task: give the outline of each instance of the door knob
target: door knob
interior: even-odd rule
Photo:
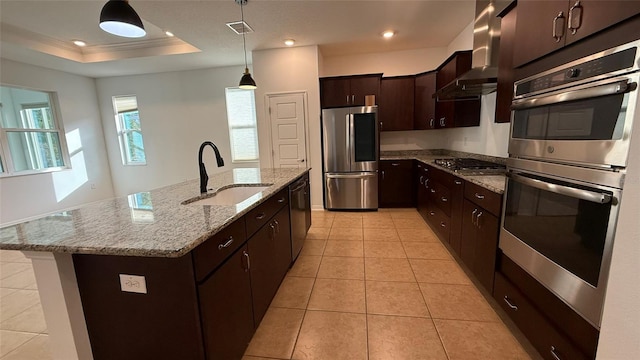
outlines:
[[[301,159],[299,160],[297,161],[301,163],[305,162],[305,159]]]

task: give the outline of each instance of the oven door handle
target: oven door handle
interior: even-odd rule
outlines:
[[[549,95],[517,100],[513,100],[511,108],[513,110],[519,110],[536,107],[584,99],[593,98],[603,96],[619,94],[634,90],[636,83],[630,83],[626,80],[622,80],[602,85],[595,86],[583,89],[564,91]]]
[[[612,198],[612,196],[608,194],[595,192],[546,182],[513,173],[507,173],[507,176],[517,182],[539,189],[584,200],[596,203],[603,204],[610,202]]]

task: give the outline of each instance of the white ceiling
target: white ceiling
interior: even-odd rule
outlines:
[[[93,77],[101,77],[238,65],[243,64],[242,38],[230,30],[224,23],[240,20],[240,7],[232,0],[130,0],[130,4],[142,18],[148,34],[144,39],[125,39],[105,33],[98,26],[100,11],[106,0],[59,1],[55,0],[0,0],[1,40],[0,56],[8,59]],[[296,46],[319,45],[323,56],[333,56],[447,46],[474,18],[475,2],[464,0],[373,1],[301,0],[250,0],[244,8],[245,21],[256,31],[246,36],[248,51],[285,47],[282,40],[289,38],[296,39]],[[398,34],[390,40],[383,39],[380,34],[387,29],[394,29]],[[73,39],[81,39],[90,45],[81,50],[70,43]],[[172,39],[163,35],[164,30],[171,30],[177,37]]]

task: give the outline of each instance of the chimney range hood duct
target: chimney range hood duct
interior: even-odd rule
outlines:
[[[476,0],[476,15],[474,23],[474,34],[472,60],[472,69],[439,90],[434,96],[439,100],[451,100],[469,98],[474,98],[494,92],[497,86],[497,66],[500,37],[500,27],[501,19],[497,17],[511,2],[510,0]]]

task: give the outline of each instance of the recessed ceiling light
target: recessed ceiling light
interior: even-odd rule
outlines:
[[[384,32],[383,31],[382,36],[385,38],[390,38],[394,36],[395,34],[396,33],[392,30],[389,30]]]
[[[286,46],[293,46],[295,44],[295,40],[291,39],[286,39],[284,42]]]
[[[169,37],[174,37],[174,34],[170,31],[165,31],[165,34]]]
[[[73,43],[77,46],[82,47],[86,46],[86,43],[84,41],[78,40],[73,40]]]

